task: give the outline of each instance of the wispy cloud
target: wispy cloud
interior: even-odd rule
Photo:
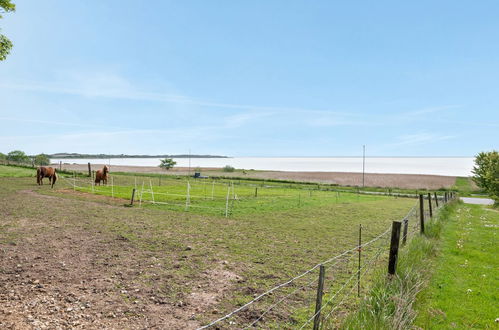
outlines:
[[[67,72],[62,74],[62,78],[55,82],[12,82],[0,81],[0,88],[19,91],[48,93],[72,95],[89,98],[104,98],[124,100],[144,101],[177,104],[193,105],[200,107],[206,107],[217,109],[247,110],[265,112],[293,112],[297,113],[304,112],[308,113],[312,112],[317,113],[336,113],[329,110],[290,107],[284,106],[272,106],[230,103],[199,99],[177,93],[172,93],[152,91],[147,91],[147,88],[138,87],[121,75],[110,72]],[[347,112],[342,114],[349,115]]]
[[[417,145],[426,144],[426,143],[439,141],[452,139],[456,137],[451,135],[441,135],[430,133],[423,132],[423,133],[412,134],[399,136],[397,139],[399,141],[388,145],[393,146],[400,146]]]
[[[254,113],[256,112],[251,112],[249,113],[243,113],[230,116],[229,116],[224,119],[226,128],[236,128],[241,127],[251,122],[253,122],[259,119],[269,117],[276,114],[275,112],[263,112]]]
[[[460,105],[442,105],[444,106],[439,106],[427,107],[411,111],[402,112],[400,115],[402,117],[412,117],[424,115],[432,113],[437,113],[442,112],[453,109],[462,108],[462,106]]]
[[[377,120],[365,120],[365,118],[360,118],[354,114],[348,116],[342,115],[338,115],[334,113],[324,114],[305,119],[305,123],[313,127],[323,127],[346,126],[377,126],[382,124]]]
[[[84,124],[73,122],[66,122],[47,120],[41,120],[28,118],[8,117],[4,117],[0,116],[0,120],[5,121],[11,121],[25,123],[40,124],[47,125],[51,125],[71,127],[85,128],[110,129],[121,129],[123,128],[106,125],[107,126],[95,125]]]

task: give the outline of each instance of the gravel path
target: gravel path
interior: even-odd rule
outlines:
[[[465,203],[469,204],[488,205],[492,205],[494,204],[494,200],[487,198],[476,198],[464,197],[459,198]]]

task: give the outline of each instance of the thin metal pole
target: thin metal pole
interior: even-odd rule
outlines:
[[[141,207],[143,194],[144,186],[144,181],[143,181],[140,194],[139,207]]]
[[[111,186],[112,194],[112,198],[114,198],[114,178],[115,177],[111,176]]]
[[[228,217],[228,209],[229,201],[230,189],[230,185],[228,185],[227,195],[226,198],[226,202],[225,217]]]
[[[189,207],[190,203],[190,184],[188,180],[187,185],[187,191],[186,202],[186,206],[185,210],[187,211]]]
[[[360,285],[361,277],[361,256],[362,234],[362,224],[359,224],[359,231],[358,250],[358,271],[357,275],[358,279],[358,297],[360,297],[360,293],[361,283]]]
[[[154,192],[153,191],[152,181],[150,178],[150,187],[152,199],[152,203],[155,204]]]
[[[365,185],[365,145],[363,145],[363,166],[362,183],[363,188]]]
[[[214,191],[215,181],[212,181],[212,187],[211,198],[213,201],[214,197]]]
[[[192,175],[190,174],[191,172],[191,151],[189,148],[189,165],[188,176]]]

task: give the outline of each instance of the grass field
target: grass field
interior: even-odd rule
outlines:
[[[476,185],[471,178],[465,177],[457,177],[454,186],[451,188],[457,191],[458,191],[461,196],[470,196],[473,194],[482,194],[481,191]]]
[[[369,195],[325,190],[317,185],[288,184],[251,181],[211,180],[162,177],[161,179],[152,177],[135,177],[114,174],[112,178],[113,186],[110,181],[107,186],[92,186],[90,179],[81,178],[75,179],[69,178],[60,183],[61,187],[75,184],[74,190],[130,200],[132,189],[136,188],[136,202],[143,207],[152,207],[205,214],[224,216],[238,216],[296,209],[310,210],[334,203],[354,203],[380,200],[386,198],[380,195]]]
[[[34,177],[36,174],[36,170],[32,169],[14,166],[10,166],[0,165],[0,177]]]
[[[441,235],[443,240],[441,253],[436,263],[436,268],[429,287],[420,295],[418,307],[420,312],[415,324],[425,329],[447,329],[451,328],[482,329],[498,329],[496,320],[499,315],[499,278],[497,272],[499,268],[497,237],[499,225],[499,211],[476,205],[460,204],[453,221],[449,222]]]
[[[211,320],[251,299],[256,295],[357,244],[359,223],[363,225],[363,238],[367,241],[387,228],[392,220],[401,219],[415,203],[414,199],[379,196],[359,196],[347,193],[341,194],[338,201],[334,192],[310,191],[280,187],[259,189],[258,194],[266,205],[258,205],[260,199],[254,197],[254,187],[234,184],[239,199],[231,217],[195,212],[180,212],[160,206],[126,208],[124,204],[128,201],[130,192],[123,192],[125,199],[110,197],[76,191],[61,179],[54,190],[47,185],[37,186],[34,177],[17,178],[4,176],[1,180],[0,205],[1,222],[0,243],[4,256],[0,262],[0,281],[5,291],[0,291],[0,319],[6,324],[29,325],[28,315],[36,317],[49,313],[50,305],[38,304],[36,308],[25,309],[31,300],[54,299],[53,305],[75,310],[77,301],[87,301],[92,307],[84,310],[89,319],[79,319],[82,324],[108,326],[128,325],[147,326],[171,324],[181,327],[192,328]],[[76,321],[75,313],[64,312],[50,317],[49,327]],[[264,322],[279,324],[282,310],[266,316]],[[174,192],[175,186],[162,181],[156,189]],[[227,182],[222,182],[215,195],[226,198]],[[43,290],[37,290],[31,283],[36,280],[43,284]],[[246,314],[238,321],[251,320],[254,316]],[[179,193],[184,187],[185,181],[178,180]],[[194,187],[192,192],[204,193],[204,188]],[[15,292],[18,301],[9,297],[9,292]],[[301,307],[309,303],[302,301],[294,301]],[[11,171],[2,166],[0,173]],[[86,288],[99,288],[89,293]],[[69,296],[73,297],[70,303],[64,299]]]

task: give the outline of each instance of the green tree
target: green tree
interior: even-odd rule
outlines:
[[[168,170],[174,167],[177,163],[177,162],[170,158],[166,158],[161,160],[161,164],[158,166],[161,168]]]
[[[6,160],[7,159],[7,155],[4,154],[0,152],[0,160]]]
[[[8,54],[9,54],[12,47],[12,43],[7,37],[2,34],[0,34],[0,61],[1,61],[5,60]],[[15,11],[15,4],[12,3],[11,0],[0,0],[0,19],[3,18],[2,14],[4,13],[11,12]]]
[[[9,152],[7,156],[7,160],[20,163],[30,163],[30,157],[29,157],[22,151],[18,150],[14,150],[14,151]]]
[[[495,151],[489,152],[482,152],[477,155],[475,159],[475,165],[472,171],[474,175],[473,178],[477,185],[487,192],[495,201],[496,204],[499,204],[499,152]]]
[[[50,161],[49,157],[45,154],[41,153],[43,154],[39,154],[34,157],[34,164],[37,165],[41,166],[50,165]]]

